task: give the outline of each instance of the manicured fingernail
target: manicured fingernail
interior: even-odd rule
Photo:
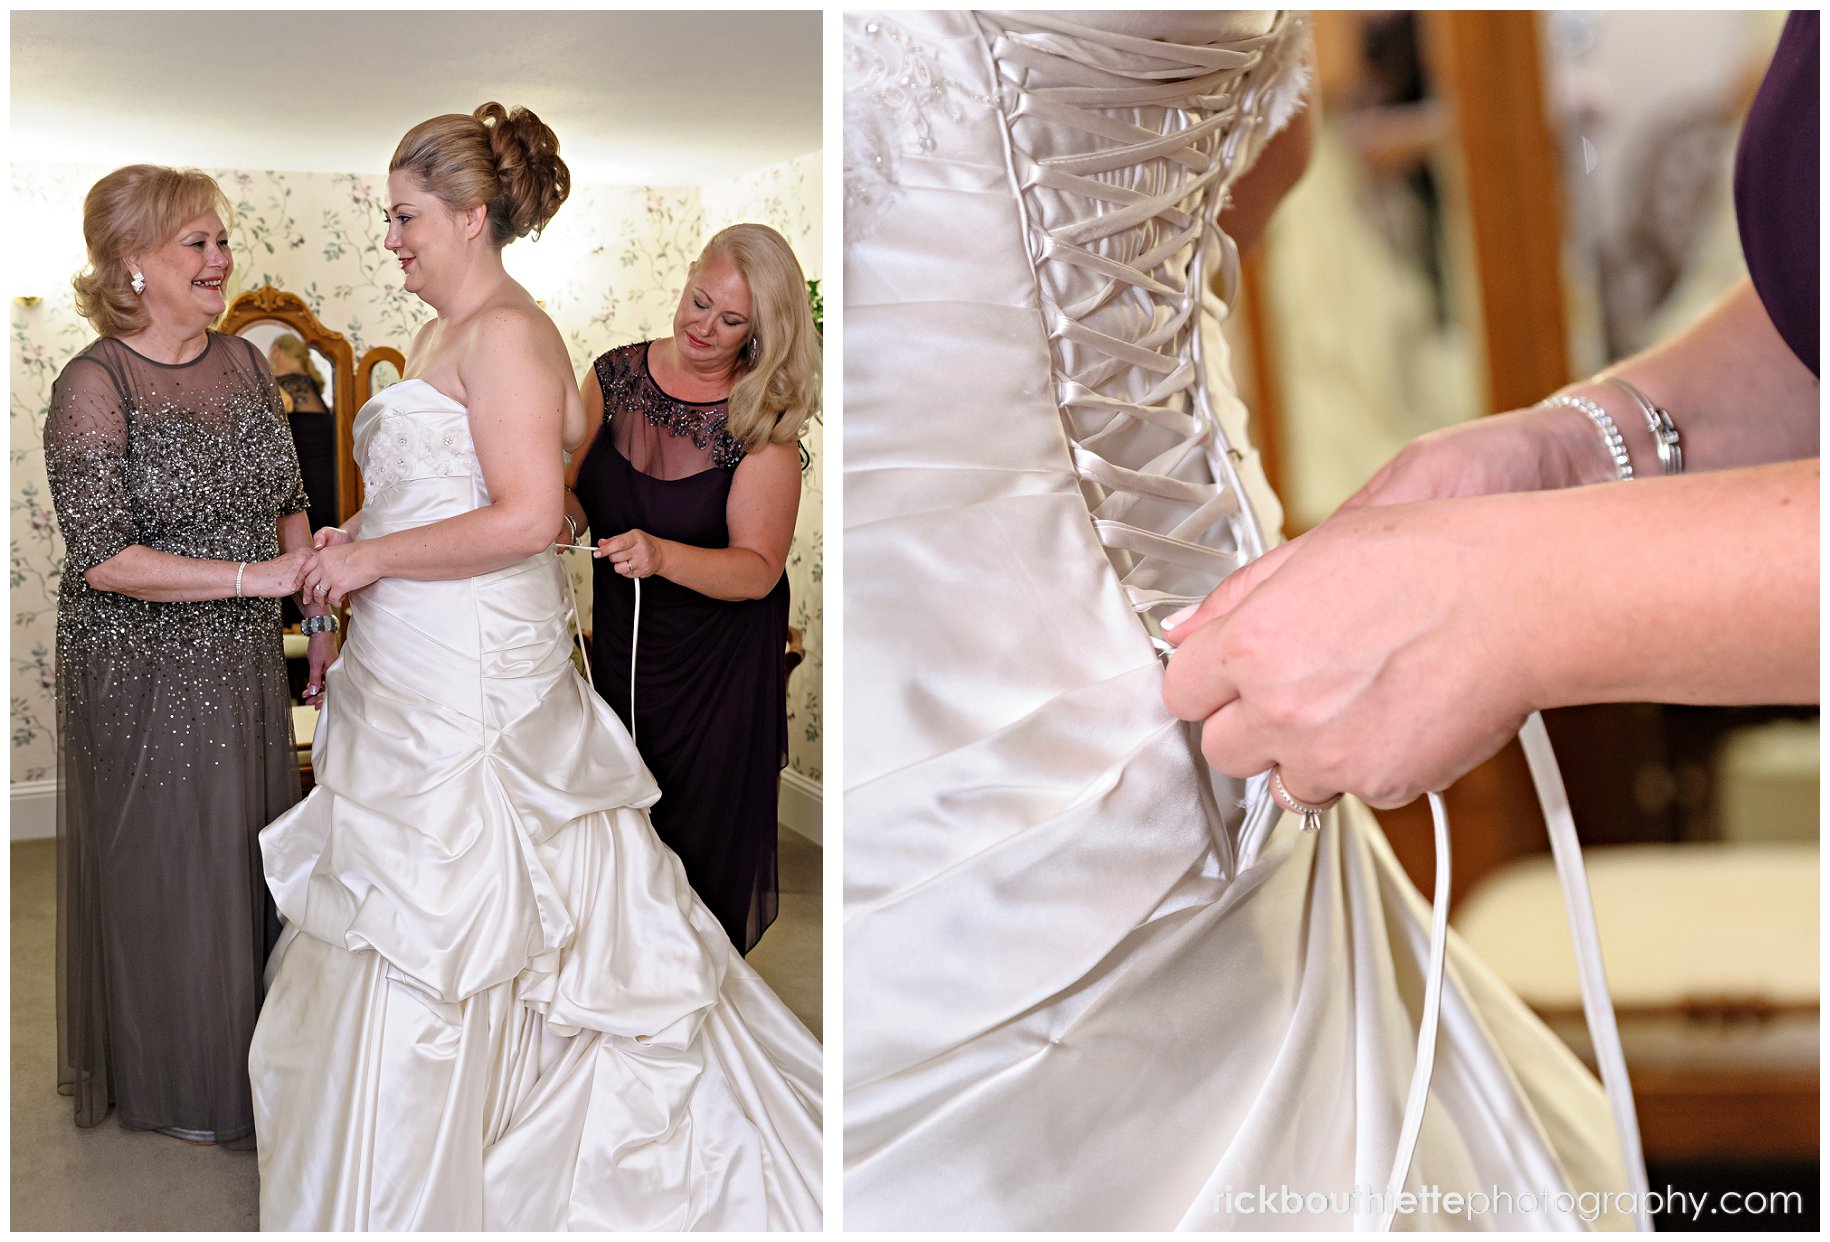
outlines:
[[[1194,614],[1200,605],[1188,605],[1164,618],[1159,624],[1165,631],[1174,629]]]

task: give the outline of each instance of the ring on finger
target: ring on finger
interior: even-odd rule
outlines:
[[[1280,766],[1274,765],[1271,770],[1269,785],[1273,798],[1285,809],[1302,817],[1302,830],[1306,832],[1320,831],[1322,814],[1339,802],[1342,795],[1337,794],[1318,804],[1305,803],[1291,795],[1283,783]]]

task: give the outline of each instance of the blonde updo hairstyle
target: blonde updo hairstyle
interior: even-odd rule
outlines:
[[[819,406],[821,385],[821,347],[814,328],[803,271],[787,241],[775,230],[757,223],[738,223],[719,232],[707,243],[691,270],[695,273],[713,256],[725,257],[742,273],[752,298],[751,326],[756,348],[739,353],[737,375],[728,404],[727,429],[749,452],[772,442],[791,443],[803,435],[809,418]]]
[[[88,264],[72,281],[76,310],[103,336],[128,336],[147,328],[151,318],[141,297],[132,291],[125,255],[150,249],[170,241],[186,222],[214,208],[227,227],[233,219],[229,204],[218,183],[201,171],[136,163],[116,170],[99,179],[84,200],[83,226]]]
[[[540,233],[569,195],[569,170],[558,154],[559,143],[555,133],[527,108],[510,109],[489,101],[469,115],[447,114],[417,124],[403,137],[390,162],[389,172],[405,171],[453,212],[463,212],[479,204],[486,205],[492,243],[499,249],[517,238]]]

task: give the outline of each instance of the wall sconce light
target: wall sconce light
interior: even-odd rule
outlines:
[[[31,295],[20,295],[15,298],[15,304],[21,307],[29,309],[38,306],[42,301],[41,296]]]

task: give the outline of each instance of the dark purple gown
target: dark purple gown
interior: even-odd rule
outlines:
[[[651,812],[656,833],[679,855],[694,889],[720,920],[738,950],[748,952],[773,920],[777,909],[777,786],[787,750],[785,650],[790,592],[784,575],[765,598],[738,602],[714,599],[657,576],[642,579],[633,732],[663,794]],[[727,498],[743,450],[725,430],[725,404],[684,402],[663,392],[648,373],[646,342],[611,350],[596,360],[595,371],[605,397],[604,422],[580,467],[576,487],[595,540],[638,529],[660,538],[713,549],[728,547]],[[606,559],[594,561],[592,672],[597,691],[629,725],[631,641],[635,617],[635,586]]]

